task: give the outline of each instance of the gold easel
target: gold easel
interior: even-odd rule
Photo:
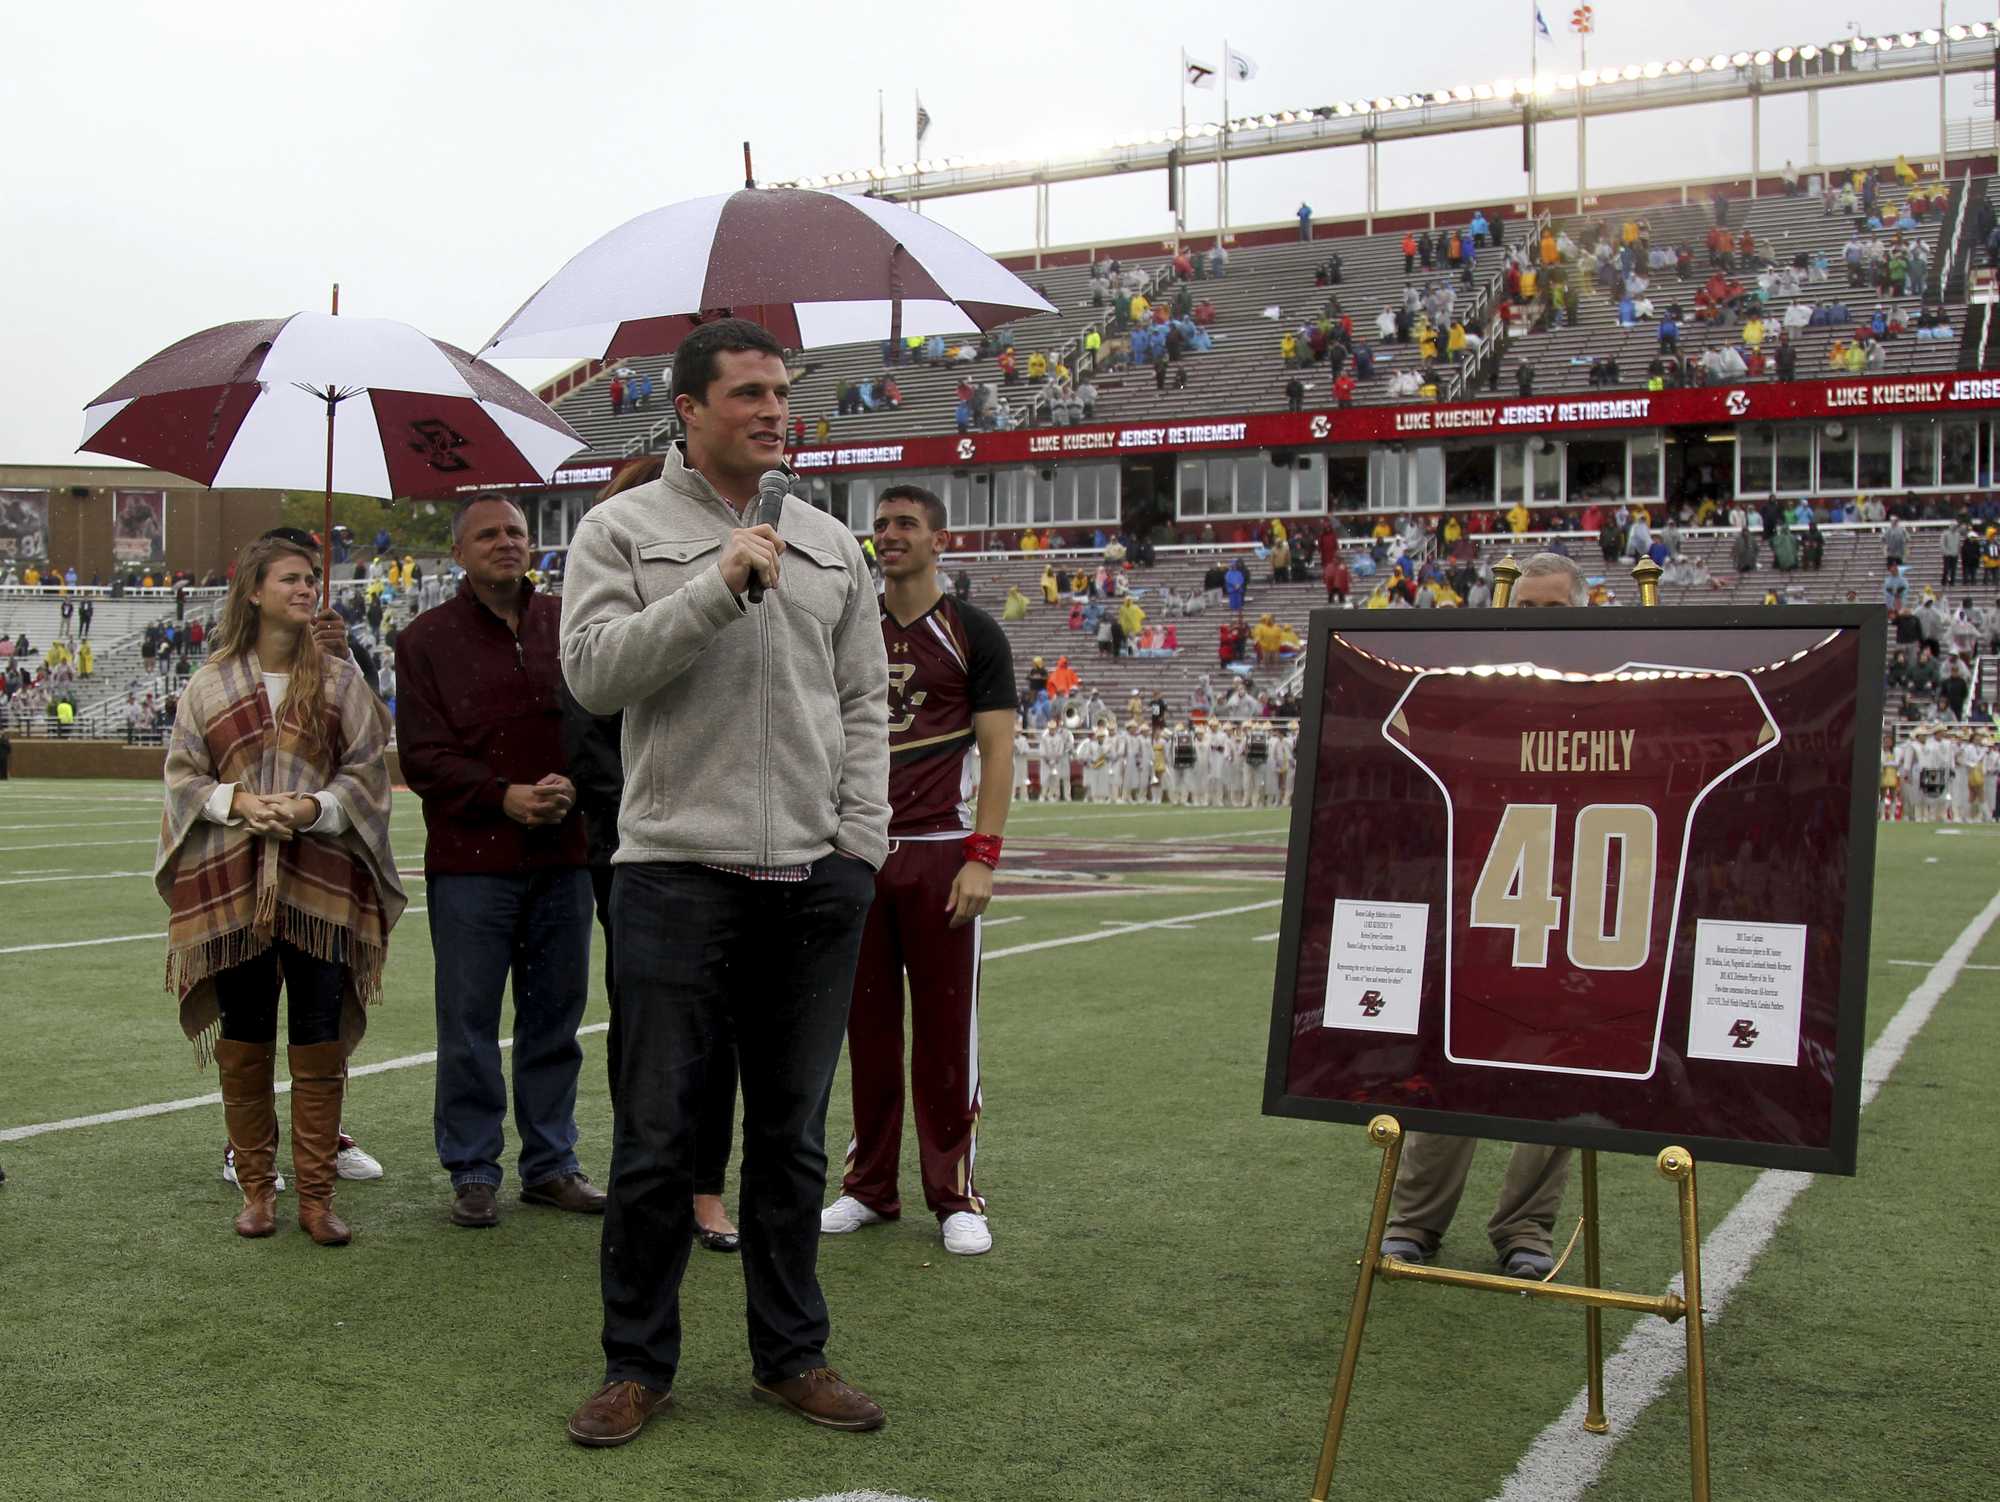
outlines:
[[[1403,1128],[1391,1114],[1374,1116],[1367,1128],[1370,1140],[1382,1150],[1382,1160],[1311,1500],[1327,1501],[1376,1277],[1523,1295],[1585,1307],[1587,1407],[1583,1427],[1592,1434],[1607,1434],[1610,1425],[1604,1409],[1602,1312],[1606,1307],[1686,1322],[1690,1460],[1694,1502],[1709,1502],[1710,1490],[1704,1344],[1701,1310],[1700,1242],[1695,1163],[1687,1149],[1671,1145],[1657,1154],[1656,1170],[1678,1188],[1683,1293],[1649,1296],[1603,1289],[1600,1258],[1597,1153],[1581,1149],[1583,1281],[1579,1286],[1414,1264],[1381,1253],[1403,1146]],[[1660,565],[1643,558],[1632,568],[1642,605],[1657,606]],[[1494,606],[1505,607],[1520,576],[1520,566],[1509,556],[1494,566]]]

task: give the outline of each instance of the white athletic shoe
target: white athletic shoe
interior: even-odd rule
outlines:
[[[959,1255],[979,1255],[991,1250],[993,1241],[986,1215],[970,1212],[957,1212],[945,1217],[941,1227],[944,1245],[947,1251]]]
[[[853,1197],[842,1195],[822,1212],[820,1227],[823,1234],[844,1234],[854,1232],[865,1226],[882,1222],[885,1218]]]
[[[235,1171],[233,1157],[233,1146],[226,1145],[223,1162],[222,1179],[233,1186],[238,1185],[238,1179]],[[280,1172],[275,1179],[275,1192],[284,1192],[286,1185],[283,1177]]]
[[[385,1175],[380,1162],[359,1147],[354,1140],[343,1132],[339,1137],[339,1147],[336,1159],[337,1178],[355,1181],[377,1180]]]

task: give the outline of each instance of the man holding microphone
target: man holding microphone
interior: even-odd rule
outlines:
[[[592,714],[622,711],[625,781],[611,901],[619,995],[613,1162],[601,1258],[606,1383],[569,1418],[569,1437],[591,1448],[625,1444],[669,1401],[680,1353],[679,1287],[691,1251],[695,1125],[716,1037],[729,1028],[737,1039],[744,1112],[739,1223],[755,1395],[827,1427],[867,1431],[885,1422],[881,1408],[827,1366],[830,1321],[816,1275],[819,1206],[826,1178],[825,1119],[876,870],[888,855],[888,675],[877,601],[865,557],[844,524],[802,503],[787,504],[775,526],[758,518],[761,479],[782,468],[790,389],[781,346],[759,325],[728,318],[696,327],[677,352],[670,391],[688,437],[665,454],[662,477],[597,505],[580,523],[569,550],[562,621],[563,672],[578,702]]]

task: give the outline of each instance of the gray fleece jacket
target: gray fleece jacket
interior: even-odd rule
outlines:
[[[757,606],[733,594],[721,577],[718,558],[739,517],[675,447],[659,481],[633,488],[589,510],[573,535],[564,580],[560,643],[564,676],[577,701],[594,715],[623,711],[622,748],[625,778],[615,862],[696,862],[785,866],[808,864],[838,849],[880,868],[888,852],[887,667],[876,592],[862,552],[845,526],[800,500],[787,503],[778,531],[786,543],[778,583]]]

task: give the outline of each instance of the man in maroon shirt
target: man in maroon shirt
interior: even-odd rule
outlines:
[[[453,555],[467,575],[457,595],[415,619],[398,639],[396,720],[403,777],[422,800],[427,833],[425,867],[434,962],[438,1049],[434,1125],[438,1156],[452,1176],[454,1224],[475,1229],[496,1225],[507,1096],[499,1049],[501,1003],[510,973],[514,983],[513,1085],[523,1203],[601,1215],[605,1196],[578,1170],[574,1108],[581,1057],[576,1034],[587,997],[592,902],[585,833],[566,771],[558,651],[559,605],[525,578],[530,542],[522,510],[504,497],[478,496],[453,518]]]
[[[878,498],[873,533],[885,583],[880,617],[889,671],[890,853],[876,877],[876,897],[864,929],[848,1026],[855,1122],[841,1194],[820,1216],[823,1234],[843,1234],[900,1215],[898,1173],[903,1121],[904,979],[909,979],[913,1043],[911,1073],[924,1195],[950,1252],[971,1256],[991,1250],[992,1238],[973,1172],[981,1101],[977,1013],[982,914],[990,901],[1011,794],[1015,704],[1009,640],[989,615],[942,592],[938,582],[939,555],[949,543],[946,508],[935,494],[918,486],[893,486]],[[977,788],[977,824],[968,801]]]

